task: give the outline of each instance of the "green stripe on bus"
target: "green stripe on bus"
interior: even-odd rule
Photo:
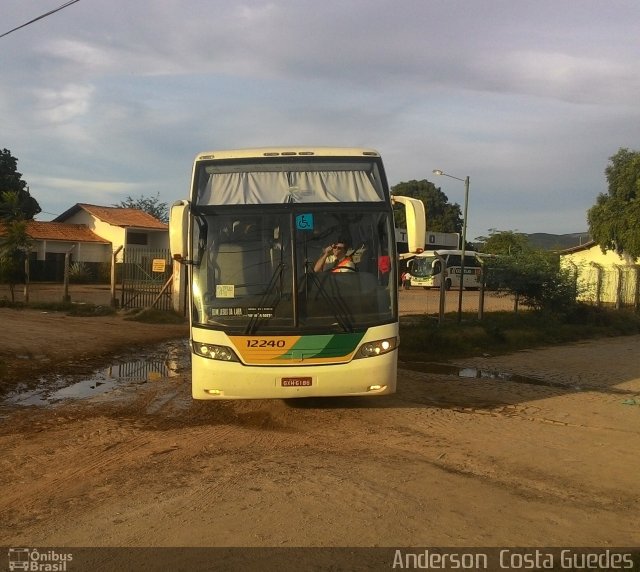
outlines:
[[[364,332],[359,333],[340,334],[330,335],[317,335],[303,336],[291,347],[289,351],[281,355],[278,359],[296,359],[302,354],[307,358],[315,357],[322,358],[340,357],[352,353],[364,336]]]

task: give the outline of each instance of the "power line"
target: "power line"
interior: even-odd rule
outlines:
[[[0,35],[0,39],[1,38],[11,33],[27,26],[35,22],[55,13],[81,0],[71,0],[57,8],[52,10],[33,19]]]

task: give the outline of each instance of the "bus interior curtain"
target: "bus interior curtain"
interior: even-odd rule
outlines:
[[[216,173],[210,174],[206,184],[199,194],[198,201],[199,205],[260,204],[275,204],[287,202],[303,203],[320,202],[378,202],[384,200],[382,190],[375,185],[365,171],[310,171],[308,172],[260,172],[238,173]]]
[[[365,171],[323,171],[321,172],[305,172],[293,173],[295,182],[300,199],[294,202],[375,202],[384,200],[381,189],[376,188]]]
[[[205,186],[201,191],[197,202],[202,205],[231,205],[273,203],[282,203],[289,196],[289,185],[286,174],[282,172],[251,172],[247,173],[232,173],[210,174]]]

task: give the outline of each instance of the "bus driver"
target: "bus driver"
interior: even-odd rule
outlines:
[[[314,265],[314,272],[328,271],[333,272],[345,272],[356,271],[356,267],[351,257],[347,255],[348,241],[344,240],[340,238],[333,244],[325,248],[323,253]]]

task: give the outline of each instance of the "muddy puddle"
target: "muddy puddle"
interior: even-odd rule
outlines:
[[[22,386],[4,397],[0,403],[4,406],[49,406],[72,400],[81,400],[101,396],[107,396],[111,393],[139,385],[167,380],[189,370],[190,364],[188,341],[180,340],[167,342],[132,353],[118,355],[106,366],[95,370],[89,374],[43,376],[29,387]]]
[[[118,395],[124,390],[131,389],[144,384],[165,381],[185,373],[190,374],[190,353],[187,340],[175,340],[153,346],[135,353],[117,355],[107,366],[95,370],[89,374],[43,376],[28,387],[23,385],[0,399],[0,406],[35,406],[46,407],[73,400],[83,400],[100,396],[105,399]],[[399,368],[431,374],[453,376],[470,380],[486,380],[534,385],[577,391],[584,390],[579,386],[493,370],[470,367],[462,367],[451,364],[431,362],[401,362]],[[621,389],[620,393],[630,393]]]

